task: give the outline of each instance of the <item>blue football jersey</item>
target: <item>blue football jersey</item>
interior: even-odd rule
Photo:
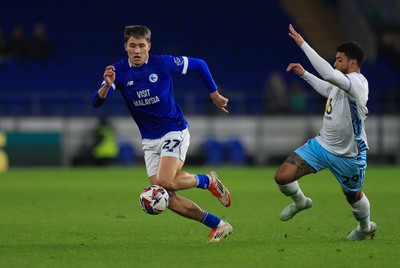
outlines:
[[[140,131],[142,138],[155,139],[160,138],[170,131],[177,131],[185,129],[188,125],[180,108],[174,100],[173,79],[173,75],[178,74],[186,74],[187,70],[198,71],[209,90],[210,93],[216,90],[217,86],[212,78],[207,66],[202,60],[179,56],[162,55],[158,56],[150,54],[147,62],[139,67],[130,66],[128,58],[112,64],[115,68],[116,78],[106,97],[107,99],[113,91],[119,90],[130,112]]]

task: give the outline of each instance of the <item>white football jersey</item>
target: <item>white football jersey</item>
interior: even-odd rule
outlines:
[[[318,142],[327,150],[336,155],[351,157],[357,156],[360,152],[368,149],[367,139],[364,122],[368,114],[367,104],[369,91],[367,79],[361,73],[356,73],[344,74],[337,70],[335,70],[324,60],[309,46],[305,43],[302,48],[313,65],[316,69],[327,81],[321,79],[307,72],[301,77],[306,81],[318,92],[327,98],[326,107],[323,119],[323,126],[317,138]]]

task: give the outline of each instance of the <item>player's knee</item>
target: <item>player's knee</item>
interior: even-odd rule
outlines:
[[[158,185],[168,190],[169,191],[176,191],[178,189],[176,184],[173,180],[163,179],[159,178],[157,181]]]
[[[280,166],[280,167],[276,172],[274,176],[275,182],[280,185],[285,185],[294,181],[299,178],[297,176],[296,178],[297,169],[293,167],[295,167],[295,166],[284,164]]]
[[[346,197],[347,202],[352,205],[353,204],[357,202],[362,198],[363,194],[361,190],[360,190],[356,192],[351,192],[344,190],[343,191]]]
[[[280,185],[284,185],[288,183],[289,183],[288,180],[287,176],[282,172],[278,170],[275,174],[274,177],[275,182]]]

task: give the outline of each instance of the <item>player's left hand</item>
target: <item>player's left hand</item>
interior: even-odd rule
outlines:
[[[304,40],[300,34],[298,33],[297,32],[292,25],[293,24],[289,24],[289,35],[296,43],[299,47],[304,43]]]
[[[227,109],[227,105],[229,100],[223,96],[219,94],[219,93],[217,90],[210,94],[210,95],[215,105],[220,109],[226,113],[229,113]]]

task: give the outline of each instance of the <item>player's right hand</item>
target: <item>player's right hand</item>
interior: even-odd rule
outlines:
[[[302,66],[301,64],[297,63],[290,63],[287,68],[286,72],[292,71],[298,75],[301,76],[303,76],[305,72],[305,70]]]
[[[115,67],[111,65],[109,66],[107,66],[103,75],[104,80],[107,85],[110,86],[114,83],[116,75],[115,74]]]

